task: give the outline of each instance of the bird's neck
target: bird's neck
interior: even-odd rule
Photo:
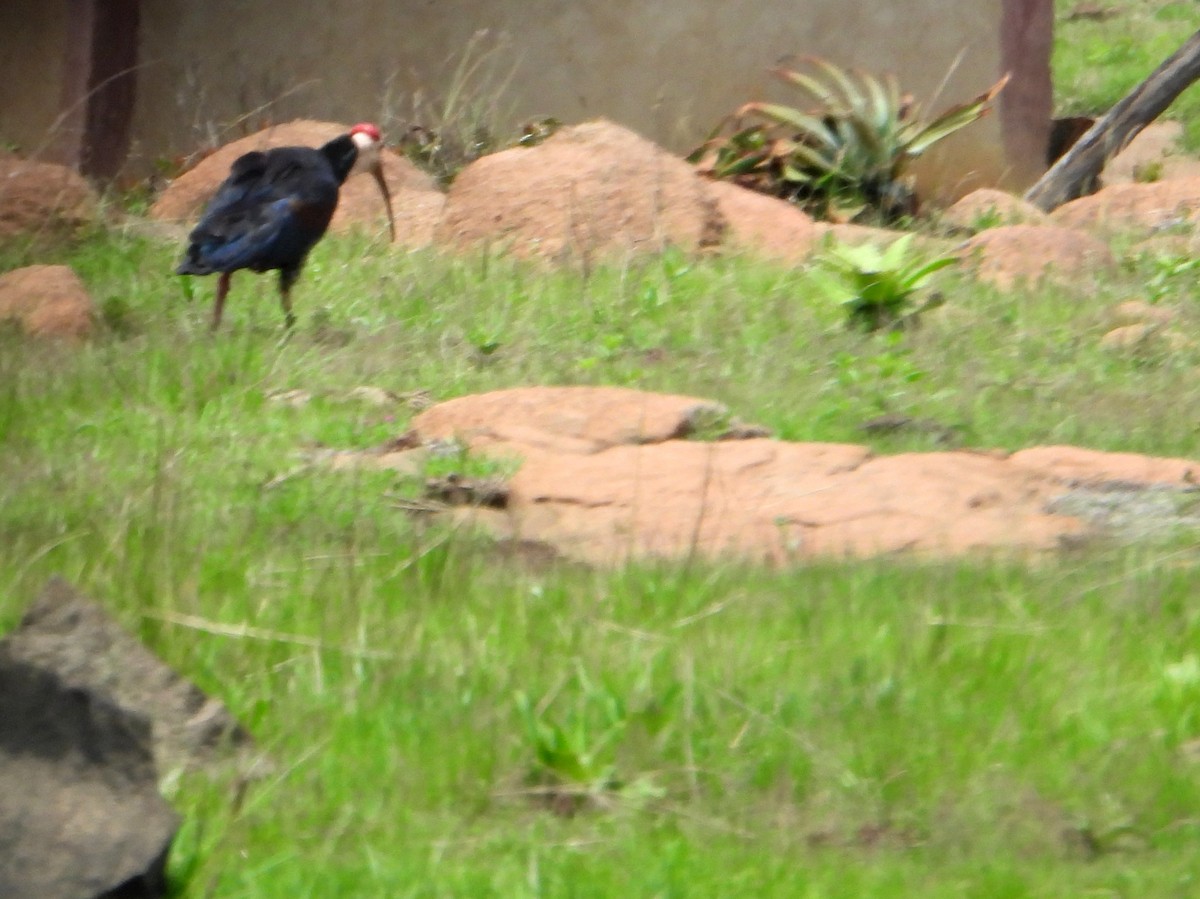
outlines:
[[[320,148],[320,152],[327,158],[334,173],[340,183],[344,182],[354,167],[359,155],[358,149],[352,140],[347,134],[330,141]]]

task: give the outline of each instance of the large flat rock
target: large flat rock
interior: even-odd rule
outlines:
[[[596,387],[536,387],[458,398],[418,415],[413,427],[424,440],[459,439],[474,451],[523,459],[511,481],[507,510],[472,509],[463,514],[508,537],[548,544],[566,556],[600,565],[647,558],[727,557],[781,563],[820,556],[868,556],[899,552],[945,556],[984,551],[1028,553],[1052,550],[1092,532],[1094,522],[1059,511],[1055,501],[1075,490],[1116,488],[1134,493],[1143,488],[1189,490],[1200,463],[1063,447],[1034,448],[1014,454],[962,451],[874,456],[866,446],[844,444],[794,443],[764,438],[705,441],[686,439],[699,409],[722,407],[702,399]]]
[[[549,387],[516,388],[457,398],[436,405],[418,415],[413,425],[425,439],[458,439],[474,448],[508,446],[523,454],[535,449],[551,452],[589,454],[619,444],[657,443],[685,435],[704,414],[723,415],[726,410],[721,404],[695,397],[654,393],[619,387]]]

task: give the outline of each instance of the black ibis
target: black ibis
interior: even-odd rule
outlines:
[[[308,253],[325,233],[336,208],[341,185],[352,174],[364,170],[372,173],[387,205],[391,238],[396,239],[390,194],[383,175],[380,158],[381,134],[374,124],[361,123],[319,148],[283,147],[241,155],[233,164],[229,176],[219,187],[189,239],[185,257],[176,269],[176,274],[201,275],[220,273],[213,310],[212,330],[219,328],[232,273],[245,268],[256,272],[278,270],[281,301],[287,327],[295,325],[289,293]]]

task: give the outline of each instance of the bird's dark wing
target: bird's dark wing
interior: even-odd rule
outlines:
[[[269,161],[266,153],[254,151],[243,155],[236,159],[231,168],[230,174],[219,187],[205,210],[204,218],[217,216],[244,201],[262,188]]]
[[[180,274],[206,274],[248,268],[260,270],[297,267],[313,244],[324,234],[337,203],[338,184],[326,161],[315,151],[302,148],[282,148],[263,153],[250,153],[238,158],[192,233],[185,257],[176,271]]]
[[[206,218],[192,233],[187,255],[176,271],[180,274],[204,274],[233,271],[244,268],[263,270],[290,265],[294,261],[299,262],[315,240],[305,240],[307,229],[302,226],[305,210],[292,198],[283,198],[267,203],[240,204],[227,209],[218,217]]]

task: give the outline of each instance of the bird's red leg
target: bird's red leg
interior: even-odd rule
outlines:
[[[232,273],[228,272],[222,272],[219,277],[213,311],[213,317],[210,329],[214,332],[218,330],[221,321],[225,299],[229,289]]]
[[[292,310],[292,305],[290,297],[290,290],[299,275],[299,268],[292,269],[281,269],[279,278],[281,297],[281,304],[285,317],[285,326],[289,330],[294,327],[296,320]]]
[[[290,330],[295,326],[296,318],[292,310],[292,306],[290,296],[290,287],[284,289],[281,294],[281,303],[285,316],[285,327]]]

